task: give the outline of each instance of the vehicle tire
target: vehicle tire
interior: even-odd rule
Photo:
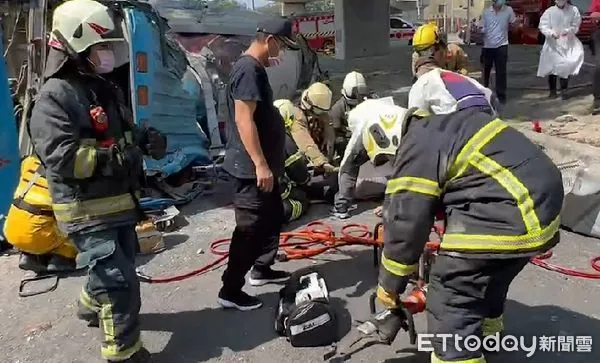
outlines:
[[[413,41],[412,38],[408,40],[408,45],[411,46],[412,46]]]

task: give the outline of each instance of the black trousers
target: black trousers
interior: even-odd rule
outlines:
[[[557,79],[559,78],[560,80],[560,89],[565,91],[568,87],[569,78],[560,78],[558,76],[554,75],[549,75],[548,78],[548,82],[550,91],[556,91],[557,89]]]
[[[594,104],[595,108],[600,108],[600,27],[592,33],[590,46],[594,57],[595,69],[592,84],[594,100]]]
[[[483,68],[483,84],[485,87],[489,87],[490,76],[492,68],[495,68],[496,74],[496,79],[495,83],[496,87],[496,96],[501,103],[506,103],[507,81],[507,70],[508,44],[497,48],[482,48]]]
[[[227,268],[222,276],[224,290],[233,293],[239,292],[244,285],[247,272],[254,266],[258,270],[268,268],[274,263],[278,248],[281,229],[283,221],[283,207],[280,192],[279,184],[275,182],[273,190],[269,192],[263,192],[258,189],[256,179],[243,179],[233,178],[234,184],[234,202],[236,226],[232,236],[229,252],[229,256]]]
[[[502,330],[502,317],[508,289],[513,280],[525,266],[528,262],[529,258],[507,259],[470,259],[460,258],[444,255],[438,255],[432,267],[428,289],[427,299],[428,325],[429,333],[436,335],[443,334],[465,337],[473,335],[481,338],[484,332],[485,325],[496,325],[495,331],[489,331],[485,334],[493,334]],[[469,351],[464,345],[464,340],[459,341],[458,345],[461,351],[455,348],[455,342],[454,338],[449,338],[444,350],[443,339],[435,336],[430,339],[436,356],[443,361],[460,362],[481,357],[482,351]]]
[[[87,281],[80,295],[78,303],[78,316],[90,321],[98,321],[104,335],[101,350],[103,358],[116,361],[128,358],[141,348],[139,314],[141,305],[140,292],[140,284],[135,272],[135,259],[138,242],[135,226],[131,225],[89,233],[78,233],[70,236],[79,251],[77,258],[78,267],[89,265]]]

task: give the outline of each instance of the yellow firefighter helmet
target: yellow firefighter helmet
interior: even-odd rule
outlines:
[[[79,54],[95,44],[106,42],[124,41],[124,37],[114,37],[116,26],[113,19],[113,15],[108,7],[96,1],[90,0],[69,0],[58,6],[54,11],[52,21],[52,29],[50,35],[50,46],[60,49],[63,47],[61,37],[66,41],[73,51]]]
[[[314,83],[302,93],[301,98],[301,105],[302,109],[309,111],[315,114],[320,114],[328,112],[332,106],[332,93],[328,86],[320,82]]]
[[[418,52],[426,50],[437,44],[446,44],[446,38],[444,34],[440,34],[438,27],[435,23],[427,23],[417,28],[413,36],[412,45],[414,50]]]
[[[278,110],[280,114],[284,121],[285,126],[288,131],[290,130],[295,118],[296,108],[290,100],[286,99],[279,99],[274,101],[274,105]]]

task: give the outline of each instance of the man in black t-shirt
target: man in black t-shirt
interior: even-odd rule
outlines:
[[[265,67],[277,62],[283,47],[292,44],[292,24],[288,19],[274,19],[259,24],[256,37],[248,49],[237,61],[232,68],[228,90],[229,119],[227,125],[228,140],[223,168],[234,178],[234,201],[236,225],[231,241],[228,265],[222,277],[223,285],[218,296],[218,303],[224,307],[251,310],[263,306],[260,300],[242,291],[246,274],[251,268],[250,284],[256,286],[276,282],[284,282],[289,279],[289,273],[271,269],[277,253],[281,228],[283,221],[283,208],[278,181],[284,172],[284,154],[285,134],[284,124],[278,111],[273,105],[273,93],[269,83]]]

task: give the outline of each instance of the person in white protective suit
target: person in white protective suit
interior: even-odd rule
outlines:
[[[392,98],[382,99],[369,99],[362,102],[348,113],[348,126],[352,134],[345,150],[340,166],[338,177],[339,190],[335,197],[333,212],[334,216],[341,219],[349,218],[355,195],[355,191],[360,167],[370,161],[376,166],[382,165],[393,159],[400,142],[400,137],[402,130],[402,124],[407,113],[407,109],[393,104]]]
[[[543,14],[540,20],[539,27],[540,32],[545,36],[545,42],[541,51],[540,56],[537,74],[538,77],[548,77],[548,81],[550,92],[549,97],[554,98],[558,97],[557,88],[557,78],[560,78],[560,95],[563,100],[567,98],[566,92],[568,87],[569,76],[578,74],[584,61],[584,50],[581,41],[576,37],[581,21],[581,16],[577,7],[572,5],[566,0],[556,0],[556,4],[548,8]]]
[[[474,79],[464,75],[439,68],[435,68],[419,76],[417,80],[410,89],[408,99],[408,108],[418,108],[434,114],[448,114],[465,108],[476,107],[492,114],[497,114],[497,106],[498,102],[491,90],[485,87]]]

